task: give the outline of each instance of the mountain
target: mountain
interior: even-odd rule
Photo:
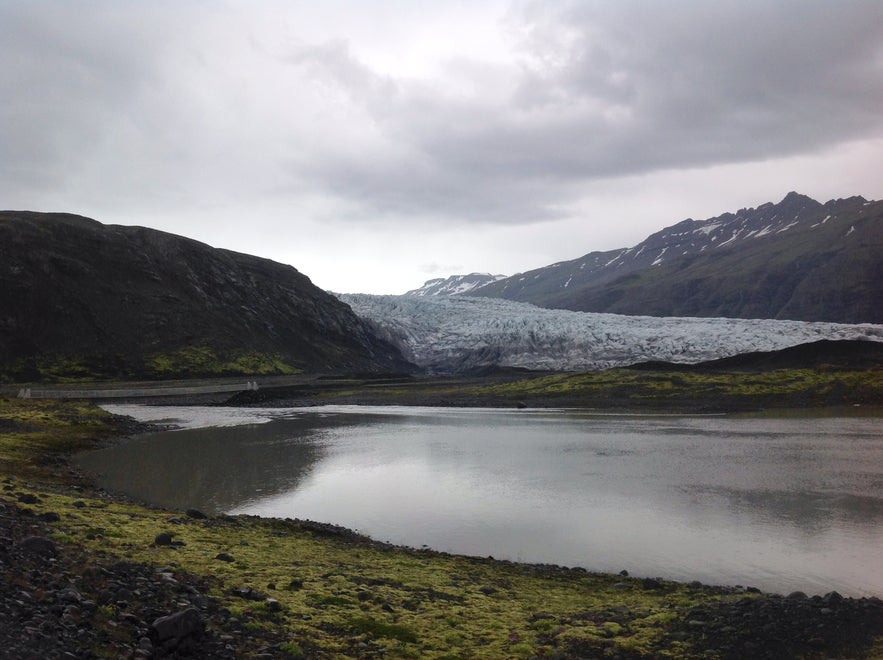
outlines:
[[[180,236],[144,228],[107,225],[76,215],[0,211],[0,378],[18,381],[77,378],[139,378],[268,373],[382,371],[408,369],[399,351],[381,339],[343,303],[316,287],[295,269],[269,260],[212,247]]]
[[[784,319],[852,323],[883,323],[883,201],[868,201],[861,197],[833,200],[823,204],[792,191],[778,204],[771,203],[699,221],[688,219],[656,233],[634,247],[586,254],[582,257],[512,276],[471,291],[469,295],[503,298],[552,308],[637,315]]]
[[[446,278],[439,278],[427,280],[421,287],[408,291],[403,295],[422,297],[427,296],[450,295],[465,294],[478,288],[506,278],[502,275],[492,275],[488,273],[472,273],[467,275],[456,275]]]
[[[774,320],[712,318],[664,318],[628,316],[546,309],[529,304],[497,299],[467,296],[442,296],[426,297],[354,295],[339,296],[358,314],[370,320],[380,335],[397,346],[410,361],[434,373],[458,373],[475,372],[492,367],[518,367],[537,370],[570,371],[600,369],[651,361],[694,363],[752,352],[777,350],[800,344],[822,340],[860,340],[883,341],[883,325],[852,325]]]

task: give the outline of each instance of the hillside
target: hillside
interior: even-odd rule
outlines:
[[[409,367],[396,349],[378,338],[345,304],[319,289],[294,268],[265,259],[211,247],[186,238],[146,228],[107,225],[75,215],[0,211],[0,379],[24,381],[134,377],[139,378],[322,371],[340,372],[401,370]]]
[[[868,202],[861,197],[833,200],[823,204],[792,191],[778,204],[770,203],[700,221],[688,219],[652,235],[632,248],[589,254],[494,282],[467,294],[527,302],[551,308],[636,315],[783,319],[848,323],[883,323],[883,201]]]

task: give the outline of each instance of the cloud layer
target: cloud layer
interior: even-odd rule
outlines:
[[[101,221],[150,224],[207,240],[213,237],[260,251],[261,240],[236,238],[245,213],[251,229],[266,236],[264,253],[280,258],[278,238],[319,250],[324,244],[342,246],[362,232],[434,235],[443,251],[423,254],[409,263],[465,263],[475,256],[451,254],[452,246],[507,228],[522,238],[520,227],[545,227],[559,233],[588,223],[603,235],[612,208],[640,210],[628,185],[652,188],[674,172],[722,172],[761,164],[841,157],[845,149],[863,155],[846,167],[864,167],[883,138],[883,8],[878,0],[698,2],[449,2],[423,6],[410,2],[347,3],[158,1],[153,3],[0,1],[0,201],[0,205],[103,214]],[[810,195],[829,191],[811,176],[796,186]],[[551,260],[569,258],[597,247],[560,239],[573,250]],[[688,202],[698,179],[683,177],[682,200]],[[292,248],[286,253],[308,262],[321,262]],[[725,193],[711,212],[728,210]],[[858,187],[841,194],[878,194]],[[768,201],[754,196],[741,205]],[[488,244],[504,243],[497,232]]]

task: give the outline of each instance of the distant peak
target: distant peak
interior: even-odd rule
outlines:
[[[796,203],[804,204],[819,205],[819,202],[808,196],[792,191],[783,198],[780,204],[785,204],[792,205]]]

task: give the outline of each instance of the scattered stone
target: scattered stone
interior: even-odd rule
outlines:
[[[76,508],[85,508],[86,506],[85,502],[81,500],[77,500],[71,503],[71,505]]]
[[[18,502],[26,504],[35,504],[39,502],[39,498],[35,495],[30,493],[23,493],[18,496]]]
[[[32,536],[24,539],[16,546],[27,553],[44,557],[54,557],[57,553],[56,545],[48,538],[36,536]]]
[[[60,515],[56,512],[46,512],[38,515],[38,519],[47,522],[57,522],[61,520]]]
[[[167,532],[163,532],[156,535],[154,541],[154,546],[171,546],[173,539],[173,534]]]
[[[190,608],[164,617],[157,618],[151,625],[148,632],[149,638],[153,646],[166,654],[172,651],[184,651],[194,647],[201,639],[205,632],[205,624],[198,610],[194,608]]]
[[[491,586],[486,585],[479,587],[479,591],[485,595],[489,596],[495,593],[497,593],[497,589]]]
[[[250,586],[245,586],[232,589],[228,592],[231,595],[248,600],[257,601],[264,601],[268,599],[268,595]]]
[[[302,578],[292,578],[289,584],[289,589],[295,590],[299,590],[303,588],[304,584]]]
[[[198,519],[205,519],[207,518],[206,514],[205,514],[200,511],[196,509],[187,509],[185,513],[189,518]]]
[[[653,578],[646,578],[642,580],[642,587],[646,590],[658,590],[663,588],[663,583],[659,579]]]
[[[235,560],[233,556],[226,552],[222,552],[215,555],[215,559],[227,562],[234,562]]]

